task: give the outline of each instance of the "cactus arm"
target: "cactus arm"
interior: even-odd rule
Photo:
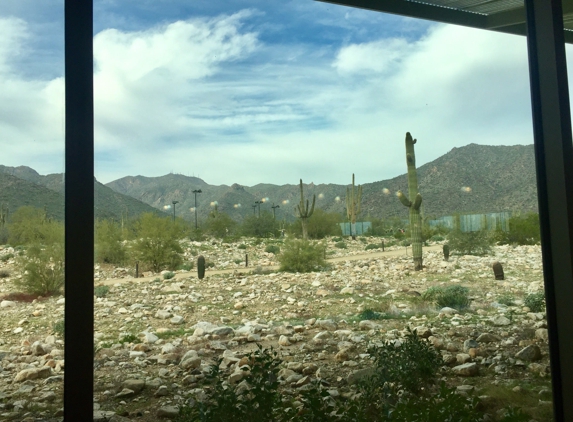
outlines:
[[[404,206],[409,207],[413,204],[412,203],[401,191],[398,191],[397,194],[398,197],[401,202]]]
[[[422,197],[420,193],[417,193],[416,197],[412,206],[414,210],[419,210],[422,202]]]
[[[308,213],[308,217],[309,219],[312,215],[315,207],[315,201],[316,197],[317,196],[313,195],[313,199],[310,211]],[[308,199],[307,201],[307,211],[308,209]]]

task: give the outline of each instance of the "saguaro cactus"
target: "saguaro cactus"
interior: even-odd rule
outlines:
[[[357,239],[356,238],[356,220],[357,216],[360,212],[361,206],[362,186],[360,184],[355,191],[355,176],[353,173],[352,178],[352,186],[347,188],[346,201],[347,215],[350,221],[351,225],[351,235],[353,240]]]
[[[406,150],[406,155],[408,175],[408,198],[401,191],[397,191],[397,195],[402,204],[409,208],[409,214],[411,238],[414,266],[416,271],[422,270],[422,221],[420,213],[420,208],[422,201],[422,196],[418,191],[417,172],[415,162],[414,144],[418,141],[412,138],[411,134],[407,131],[405,140]]]
[[[313,200],[311,206],[309,210],[309,200],[307,199],[305,204],[303,193],[303,183],[301,178],[300,180],[300,196],[301,198],[299,203],[295,209],[295,216],[301,219],[302,230],[303,238],[306,239],[308,238],[307,225],[307,219],[311,217],[313,213],[315,205],[315,200],[317,196],[313,195]]]
[[[3,228],[7,222],[9,211],[8,207],[3,204],[0,207],[0,228]]]

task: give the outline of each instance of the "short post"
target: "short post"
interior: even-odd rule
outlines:
[[[494,274],[496,280],[504,280],[504,273],[502,265],[500,262],[497,261],[492,264],[492,267]]]
[[[385,250],[384,239],[382,239],[382,249],[384,253]]]
[[[136,261],[135,268],[135,278],[139,278],[139,261]]]
[[[245,254],[245,267],[248,267],[248,254]]]

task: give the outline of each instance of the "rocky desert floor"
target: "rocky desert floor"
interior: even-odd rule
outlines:
[[[315,378],[322,379],[332,397],[351,397],[355,381],[372,365],[367,348],[385,341],[400,342],[410,328],[429,340],[444,357],[443,379],[461,393],[478,395],[494,421],[496,411],[510,405],[522,407],[538,421],[551,420],[551,394],[546,320],[544,312],[533,312],[523,305],[525,295],[543,290],[540,246],[496,246],[490,256],[452,256],[445,262],[440,244],[424,247],[424,271],[414,272],[410,249],[401,247],[365,251],[365,246],[380,240],[359,238],[355,241],[347,240],[348,249],[337,249],[333,240],[328,241],[329,270],[305,274],[279,273],[275,256],[264,251],[266,243],[248,239],[228,245],[218,240],[185,243],[186,261],[193,262],[200,253],[213,265],[201,281],[194,270],[176,272],[174,277],[166,280],[163,274],[144,273],[142,278],[134,278],[134,269],[95,265],[95,350],[94,421],[150,421],[174,419],[178,408],[202,392],[202,379],[219,357],[223,359],[220,367],[228,369],[231,383],[240,379],[239,360],[259,345],[276,349],[285,364],[279,376],[284,387],[295,392]],[[0,421],[62,421],[63,378],[65,371],[62,329],[65,297],[32,298],[17,294],[13,281],[21,276],[14,259],[0,260],[0,300]],[[471,307],[463,311],[437,307],[420,296],[430,287],[457,284],[470,288]],[[491,266],[497,260],[504,266],[505,280],[496,282]],[[374,310],[381,319],[363,320],[366,310]],[[16,253],[12,248],[0,246],[0,256]],[[245,254],[249,255],[249,268],[244,265]]]

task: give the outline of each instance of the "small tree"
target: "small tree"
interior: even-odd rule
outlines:
[[[182,250],[179,240],[185,236],[185,231],[183,225],[179,224],[177,219],[173,222],[171,218],[164,218],[151,213],[146,213],[142,215],[137,223],[137,238],[133,246],[133,257],[143,263],[149,265],[154,272],[158,272],[164,269],[176,270],[182,262],[181,257]]]
[[[217,212],[212,212],[207,220],[205,227],[208,233],[216,237],[221,238],[232,235],[236,229],[237,223],[227,214],[218,210]]]
[[[27,245],[38,244],[49,245],[63,240],[63,225],[59,222],[47,218],[45,211],[41,209],[28,206],[24,206],[17,209],[12,215],[9,227],[9,242],[13,245]]]
[[[264,210],[259,217],[252,215],[246,216],[240,227],[240,232],[243,236],[252,237],[265,238],[278,235],[278,227],[279,223],[274,219],[272,213]]]
[[[339,224],[342,218],[338,213],[328,213],[320,209],[315,209],[312,217],[308,219],[307,226],[307,233],[309,238],[314,239],[321,239],[327,236],[340,236],[342,232]],[[300,237],[302,236],[302,220],[297,220],[291,225],[290,232]]]
[[[102,220],[97,222],[95,234],[95,257],[97,262],[119,264],[123,263],[126,259],[126,251],[124,246],[122,243],[122,231],[120,226],[116,223],[110,220]]]

